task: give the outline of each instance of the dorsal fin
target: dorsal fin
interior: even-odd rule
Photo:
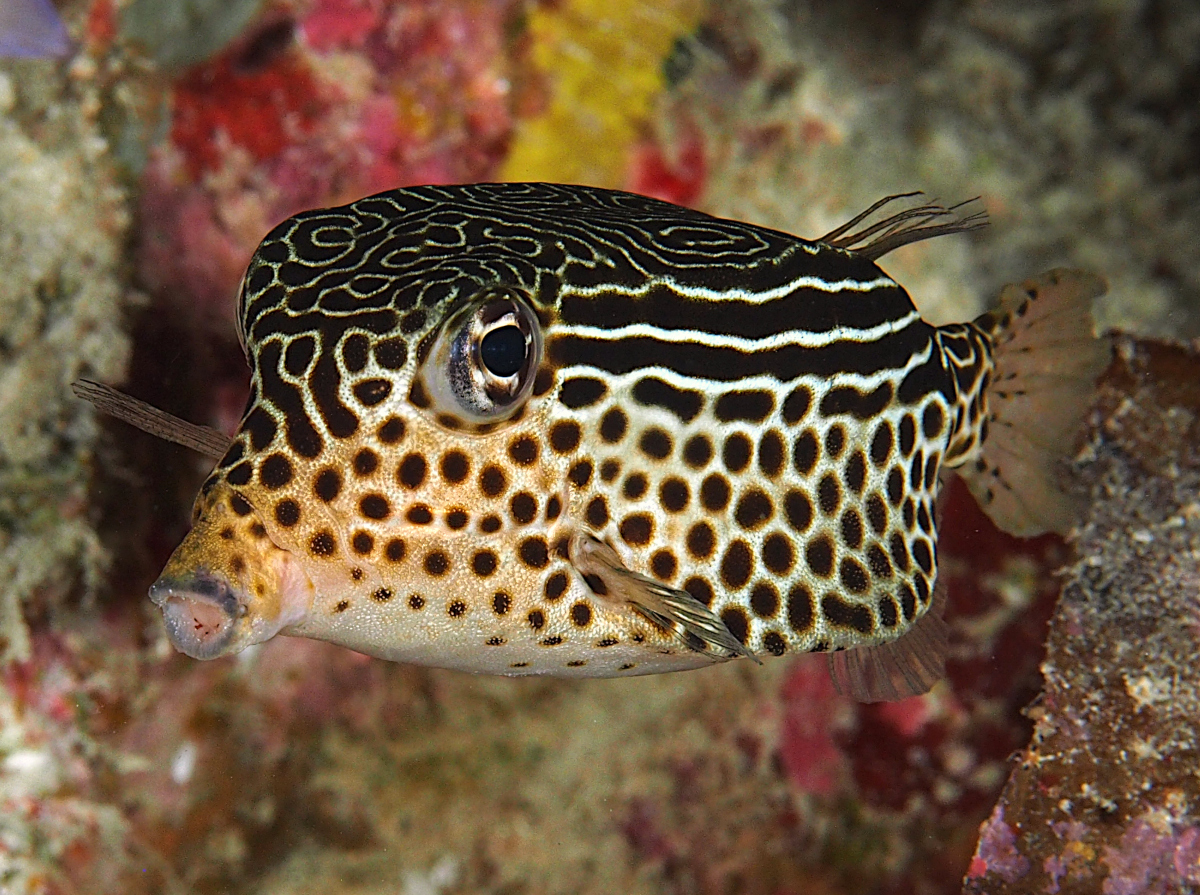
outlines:
[[[924,195],[917,191],[888,196],[878,201],[846,223],[821,237],[817,241],[852,251],[873,261],[902,246],[939,236],[976,231],[988,225],[986,210],[981,209],[965,216],[960,215],[960,209],[978,200],[979,196],[947,208],[934,201],[903,209],[859,230],[853,230],[877,211],[894,202]]]

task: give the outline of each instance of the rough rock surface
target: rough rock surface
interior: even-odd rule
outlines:
[[[130,299],[122,277],[124,239],[129,220],[121,189],[96,122],[98,99],[86,79],[59,70],[52,62],[36,60],[0,64],[0,464],[0,662],[30,657],[30,643],[23,613],[45,615],[83,591],[93,595],[101,584],[107,558],[89,513],[88,488],[93,479],[92,459],[99,432],[93,413],[72,395],[69,383],[79,375],[121,381],[130,352],[122,314]]]
[[[1108,895],[1161,895],[1200,889],[1200,667],[1195,663],[1200,626],[1200,352],[1180,346],[1121,339],[1116,362],[1104,378],[1092,435],[1079,470],[1094,504],[1075,541],[1078,560],[1069,570],[1049,637],[1043,696],[1029,711],[1035,731],[982,833],[963,891],[971,893],[1104,893]]]

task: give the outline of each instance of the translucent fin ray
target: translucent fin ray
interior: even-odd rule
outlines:
[[[945,675],[945,661],[949,645],[949,630],[943,616],[946,599],[943,585],[939,583],[935,588],[931,606],[903,635],[892,641],[830,653],[828,659],[830,674],[836,691],[862,702],[894,701],[925,693]]]
[[[760,660],[739,640],[731,633],[725,623],[706,606],[685,591],[673,588],[628,569],[610,546],[588,535],[579,535],[573,541],[570,552],[574,566],[582,575],[599,574],[610,589],[610,597],[624,602],[632,611],[661,629],[673,632],[680,641],[691,650],[700,652],[711,651],[715,658],[747,657],[762,665]]]
[[[1080,270],[1056,269],[1002,290],[998,307],[976,319],[975,324],[992,335],[994,368],[987,394],[988,433],[977,457],[958,469],[977,500],[1001,530],[1023,537],[1050,531],[1064,532],[1075,520],[1078,508],[1059,483],[1059,463],[1073,451],[1079,426],[1089,405],[1096,378],[1112,354],[1107,341],[1093,337],[1091,310],[1092,301],[1106,291],[1106,283],[1097,276]]]
[[[839,227],[821,237],[817,241],[854,252],[872,260],[877,260],[886,254],[902,246],[939,236],[976,231],[988,225],[986,210],[981,210],[962,216],[959,211],[980,197],[947,207],[933,201],[901,210],[858,230],[854,229],[879,210],[894,202],[924,195],[920,191],[890,195],[880,200]]]
[[[79,379],[72,383],[72,389],[76,396],[91,403],[99,410],[158,438],[184,446],[215,460],[222,458],[232,443],[232,439],[214,428],[188,422],[149,404],[108,386],[86,379]]]

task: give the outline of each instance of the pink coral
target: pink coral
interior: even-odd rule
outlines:
[[[1189,826],[1179,834],[1173,856],[1173,866],[1180,879],[1192,884],[1200,883],[1200,827]]]
[[[818,795],[831,795],[847,781],[849,766],[833,735],[839,716],[845,716],[850,708],[850,701],[836,693],[823,661],[814,659],[799,660],[783,686],[781,693],[784,711],[780,734],[780,758],[788,776],[800,790]]]
[[[893,728],[900,737],[907,739],[915,738],[934,718],[932,700],[924,696],[918,696],[889,703],[880,703],[876,711],[880,719]]]
[[[1009,883],[1013,883],[1027,873],[1030,867],[1030,861],[1017,850],[1016,835],[1012,827],[1004,822],[1004,805],[997,805],[991,816],[982,826],[977,850],[969,865],[967,879],[972,880],[991,874]]]
[[[300,33],[307,45],[319,51],[362,47],[372,32],[379,27],[381,17],[380,4],[371,0],[319,0],[301,24]]]
[[[235,49],[189,73],[174,86],[171,144],[156,151],[144,175],[140,264],[146,283],[158,293],[215,320],[229,321],[239,279],[257,242],[276,223],[302,209],[340,203],[401,185],[487,180],[503,156],[513,124],[509,92],[513,62],[505,33],[515,6],[513,0],[471,0],[451,6],[425,1],[393,6],[373,0],[320,0],[295,24],[300,41],[248,66]],[[349,84],[326,63],[333,52],[352,57],[358,83]]]
[[[156,153],[145,173],[141,198],[141,241],[139,261],[145,284],[165,295],[200,319],[211,317],[218,328],[229,328],[237,288],[253,248],[222,223],[212,192],[182,180],[170,153]]]
[[[1109,867],[1109,873],[1103,884],[1102,892],[1106,895],[1165,895],[1169,892],[1176,892],[1185,880],[1193,882],[1200,878],[1200,867],[1196,866],[1200,855],[1199,833],[1196,827],[1188,827],[1179,834],[1170,829],[1162,829],[1145,817],[1140,817],[1129,823],[1116,848],[1105,846],[1102,861]]]

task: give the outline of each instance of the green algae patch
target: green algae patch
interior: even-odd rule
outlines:
[[[202,62],[214,56],[240,35],[256,16],[263,5],[262,0],[134,0],[123,10],[120,20],[121,35],[132,44],[143,50],[161,66],[168,69],[182,69]]]

